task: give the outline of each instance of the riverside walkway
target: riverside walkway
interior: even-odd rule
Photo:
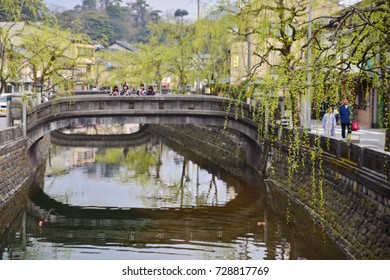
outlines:
[[[383,151],[385,143],[385,129],[360,128],[362,129],[352,132],[352,135],[357,137],[359,140],[357,144],[364,147],[369,148],[375,149]],[[321,135],[325,135],[320,121],[316,120],[312,120],[311,127],[311,132]],[[341,133],[341,125],[337,125],[335,130],[336,136],[331,138],[342,140]]]

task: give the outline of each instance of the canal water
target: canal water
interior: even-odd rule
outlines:
[[[290,211],[291,203],[256,176],[245,179],[234,178],[215,165],[189,153],[178,152],[174,145],[162,137],[152,134],[147,134],[136,141],[113,147],[68,147],[51,144],[44,180],[40,186],[32,185],[25,203],[25,208],[0,238],[0,259],[76,260],[115,259],[281,259],[346,259],[341,250],[301,211]]]

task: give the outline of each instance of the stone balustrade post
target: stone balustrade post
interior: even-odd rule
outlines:
[[[7,106],[6,121],[6,126],[9,127],[13,126],[13,121],[11,117],[11,105],[10,107],[11,101],[9,100],[7,100]]]
[[[22,121],[23,133],[23,137],[27,137],[27,108],[26,101],[24,100],[22,100]]]

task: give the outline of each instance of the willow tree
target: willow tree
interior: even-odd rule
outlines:
[[[321,26],[320,20],[323,15],[331,15],[341,8],[335,1],[295,0],[249,0],[239,1],[237,6],[226,6],[232,22],[231,33],[234,35],[232,39],[232,75],[237,85],[241,85],[242,89],[236,97],[240,100],[253,94],[255,100],[252,110],[253,116],[259,125],[259,142],[263,143],[268,139],[272,143],[279,140],[269,128],[276,126],[279,119],[288,118],[290,129],[287,136],[288,154],[287,160],[289,185],[295,185],[294,178],[299,177],[298,173],[310,169],[312,180],[306,184],[311,188],[312,198],[312,208],[317,209],[322,214],[324,210],[324,199],[323,195],[324,173],[322,165],[322,150],[319,136],[315,139],[313,149],[308,153],[303,147],[307,146],[309,140],[306,129],[302,133],[300,127],[305,126],[302,112],[311,107],[312,95],[326,95],[326,88],[315,85],[310,78],[313,73],[313,67],[310,57],[311,50],[307,42],[310,35],[310,30]],[[304,160],[310,156],[310,161]]]
[[[92,78],[94,82],[93,81],[94,84],[98,89],[103,86],[106,86],[112,82],[108,80],[110,69],[112,69],[112,65],[110,64],[111,54],[103,49],[100,49],[95,52],[95,63],[93,68],[92,69]]]
[[[247,57],[246,66],[239,79],[245,81],[246,93],[252,93],[257,78],[260,85],[260,95],[254,98],[259,99],[254,112],[256,120],[259,124],[259,136],[264,139],[270,137],[268,127],[276,125],[276,119],[287,117],[291,126],[296,132],[289,134],[289,147],[287,160],[289,168],[289,180],[291,185],[294,173],[299,171],[302,161],[300,160],[301,154],[300,148],[301,140],[296,130],[299,126],[299,102],[306,89],[306,62],[300,51],[301,46],[305,39],[306,32],[305,27],[302,23],[307,20],[307,0],[294,1],[286,0],[252,0],[237,8],[238,13],[232,13],[235,25],[233,31],[239,40],[244,38],[244,42],[239,42],[239,46]],[[279,102],[280,98],[284,105],[280,109]],[[314,168],[312,176],[317,177]],[[317,195],[312,195],[314,200]]]
[[[253,89],[254,81],[262,86],[260,108],[260,116],[269,115],[265,118],[261,117],[258,121],[273,120],[275,112],[278,111],[278,96],[282,97],[290,119],[291,127],[299,127],[299,102],[306,89],[307,63],[301,52],[301,47],[306,39],[306,27],[303,23],[307,21],[308,1],[304,0],[295,1],[283,0],[272,1],[268,0],[252,0],[244,3],[240,2],[240,6],[230,11],[233,24],[232,32],[235,36],[236,43],[233,51],[233,65],[236,61],[245,60],[240,63],[244,69],[236,73],[237,83],[245,81],[249,89]]]
[[[210,13],[207,17],[201,19],[194,23],[195,29],[194,39],[192,40],[191,49],[193,54],[192,59],[192,63],[197,71],[199,79],[203,79],[205,78],[213,84],[216,84],[227,78],[229,74],[230,64],[230,55],[229,48],[230,50],[229,30],[230,24],[229,19],[226,14],[215,11]]]
[[[42,0],[27,0],[19,1],[0,0],[0,15],[3,20],[7,20],[7,23],[2,24],[0,34],[0,48],[3,53],[0,59],[1,63],[1,87],[3,88],[7,81],[17,80],[28,75],[35,85],[39,84],[46,85],[48,90],[52,89],[56,86],[64,85],[70,82],[77,62],[77,52],[74,43],[80,40],[79,37],[67,31],[62,30],[58,27],[54,18],[47,14],[45,14],[46,10]]]
[[[151,83],[156,84],[158,90],[160,89],[161,83],[164,78],[169,75],[170,59],[169,53],[167,54],[166,46],[158,42],[155,37],[151,37],[147,44],[138,44],[138,50],[136,53],[136,62],[133,68],[140,78],[139,82],[145,81]]]
[[[18,22],[4,22],[0,24],[0,93],[3,93],[5,91],[7,83],[19,79],[21,70],[24,68],[24,59],[19,50],[20,50],[18,39],[25,28],[25,24]]]
[[[28,63],[30,70],[30,76],[35,84],[41,83],[42,85],[46,86],[46,90],[52,90],[57,87],[61,89],[71,88],[76,78],[82,75],[79,71],[79,53],[77,49],[76,43],[83,41],[83,38],[68,31],[62,30],[54,25],[42,25],[36,24],[29,27],[24,33],[22,39],[22,44],[24,51],[24,56]]]
[[[389,32],[390,18],[390,5],[388,1],[375,0],[373,1],[363,1],[352,6],[347,7],[339,14],[326,18],[327,23],[316,30],[313,36],[312,45],[316,50],[316,56],[313,62],[316,68],[322,68],[323,77],[327,84],[331,85],[344,97],[355,100],[356,85],[362,81],[366,84],[363,103],[368,104],[371,95],[371,106],[378,108],[377,116],[379,125],[386,128],[386,138],[385,149],[389,151],[390,145],[389,139],[390,103],[389,74],[390,56],[389,51],[390,43]],[[318,39],[326,35],[327,40]]]
[[[125,83],[136,86],[140,83],[154,83],[158,86],[167,70],[163,70],[167,63],[165,53],[166,49],[163,45],[155,44],[151,42],[148,44],[138,44],[135,51],[121,50],[114,50],[104,49],[96,53],[96,66],[95,77],[96,81],[99,81],[99,85],[109,84],[113,85],[117,85]]]
[[[168,72],[178,78],[178,87],[179,91],[182,91],[186,85],[195,79],[196,73],[193,61],[192,44],[194,40],[195,30],[193,26],[187,21],[182,18],[177,18],[161,22],[149,24],[151,42],[158,42],[165,47],[162,48],[165,59],[169,63],[165,66],[168,67]]]
[[[288,137],[288,153],[289,179],[292,184],[293,175],[304,166],[304,162],[301,158],[303,152],[301,148],[302,141],[307,141],[307,137],[301,137],[297,130],[300,126],[300,101],[307,91],[307,74],[308,65],[301,47],[305,42],[307,29],[308,0],[249,0],[238,2],[236,6],[225,6],[229,13],[232,24],[231,30],[233,43],[231,51],[232,57],[232,73],[233,81],[242,88],[234,97],[241,101],[251,96],[255,99],[253,111],[254,120],[258,123],[259,142],[263,143],[265,139],[275,139],[269,128],[275,127],[280,119],[288,119],[289,125],[293,129]],[[317,178],[317,170],[321,170],[321,166],[312,167],[312,177]],[[313,180],[313,189],[317,189],[317,185],[322,185],[321,181]],[[317,197],[313,194],[313,200]],[[315,158],[320,153],[316,153]]]
[[[124,83],[134,82],[134,77],[135,75],[132,69],[133,65],[135,65],[135,57],[134,53],[126,50],[119,50],[101,49],[95,53],[95,62],[92,73],[94,82],[98,87],[103,86],[111,85],[112,86],[117,85],[121,85]]]
[[[24,30],[27,24],[22,21],[27,21],[44,20],[44,13],[46,10],[42,0],[27,0],[23,1],[7,0],[0,0],[0,19],[1,23],[0,28],[0,93],[4,92],[7,83],[11,81],[18,80],[21,72],[24,67],[23,58],[21,54],[20,41],[20,37]]]

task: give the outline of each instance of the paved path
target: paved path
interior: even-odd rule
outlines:
[[[375,129],[363,128],[358,131],[354,131],[353,130],[352,135],[358,135],[360,139],[360,141],[359,145],[377,149],[384,150],[385,138],[385,129]],[[320,121],[312,120],[312,125],[311,127],[313,132],[318,134],[323,135],[323,129]],[[338,139],[342,139],[341,134],[341,126],[337,125],[335,130],[336,134],[334,138]]]

